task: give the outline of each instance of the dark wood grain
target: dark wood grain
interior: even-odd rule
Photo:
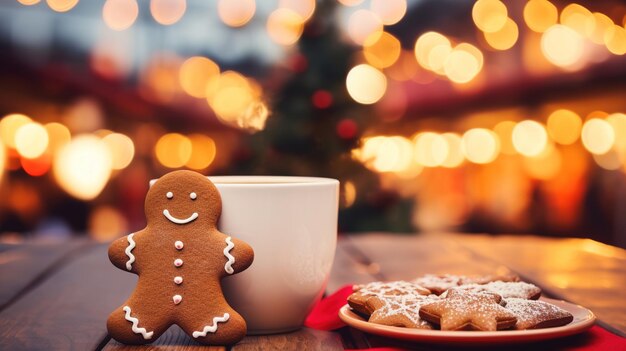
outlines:
[[[368,262],[360,260],[360,258],[354,254],[354,248],[352,242],[345,236],[341,236],[338,240],[333,264],[326,290],[329,294],[348,284],[358,284],[365,283],[376,280],[376,276],[371,273],[378,271],[377,267],[372,265]]]
[[[2,284],[0,284],[0,312],[18,298],[26,291],[64,264],[70,255],[78,249],[91,244],[88,240],[77,240],[61,242],[44,242],[40,243],[36,242],[29,242],[18,244],[4,244],[0,246],[0,276],[2,280]]]
[[[114,340],[109,340],[107,344],[101,349],[108,351],[121,351],[144,350],[163,351],[167,350],[188,351],[200,350],[215,351],[226,351],[225,347],[210,346],[210,347],[201,345],[185,334],[178,326],[175,325],[171,327],[153,343],[149,345],[135,346],[121,344]]]
[[[271,350],[299,351],[304,350],[344,350],[342,342],[339,334],[333,332],[317,330],[307,328],[303,328],[299,330],[289,333],[260,336],[249,336],[245,338],[240,342],[232,347],[231,350],[236,351]]]
[[[107,244],[100,244],[85,249],[71,262],[55,272],[0,313],[0,345],[7,350],[91,350],[96,348],[106,336],[106,318],[113,309],[123,302],[135,285],[136,277],[115,268],[107,261]]]

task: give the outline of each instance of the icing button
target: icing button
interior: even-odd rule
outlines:
[[[176,249],[179,250],[183,249],[184,245],[182,241],[176,241],[175,244],[174,243]]]
[[[173,297],[173,301],[177,306],[182,300],[182,296],[180,295],[174,295]]]
[[[183,282],[183,278],[180,276],[176,276],[174,279],[175,284],[179,285]]]
[[[179,267],[183,265],[183,260],[181,259],[177,259],[174,261],[174,265],[177,267]]]

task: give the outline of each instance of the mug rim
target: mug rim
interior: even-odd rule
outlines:
[[[208,176],[206,177],[217,186],[224,187],[288,187],[311,186],[338,185],[340,183],[337,179],[322,177],[288,176],[258,175],[226,175],[224,176]],[[256,183],[250,181],[252,180],[258,181]]]

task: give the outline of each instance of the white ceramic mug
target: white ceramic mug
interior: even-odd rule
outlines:
[[[209,178],[220,191],[223,206],[218,228],[222,232],[245,241],[253,247],[255,256],[252,265],[248,270],[223,280],[226,299],[246,320],[249,334],[266,334],[290,331],[302,327],[305,317],[324,292],[333,261],[336,246],[339,184],[338,180],[326,178],[270,176],[216,176]]]

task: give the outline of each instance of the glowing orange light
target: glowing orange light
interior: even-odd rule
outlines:
[[[227,25],[233,27],[240,27],[246,25],[252,18],[256,11],[256,5],[255,0],[219,0],[218,5],[218,14],[221,20]]]
[[[544,0],[530,0],[525,5],[523,14],[525,22],[531,30],[541,33],[557,23],[558,19],[558,9],[550,1]]]
[[[107,0],[103,7],[102,14],[105,24],[110,28],[114,30],[121,31],[130,28],[136,20],[138,15],[139,9],[136,0]]]
[[[606,29],[604,37],[604,43],[610,52],[616,55],[622,55],[626,54],[626,29],[618,25],[614,25]]]
[[[429,167],[433,167],[440,166],[447,159],[449,151],[449,147],[445,138],[437,133],[429,132],[418,133],[414,138],[414,143],[415,147],[414,152],[415,161],[424,166]]]
[[[582,120],[575,112],[564,109],[560,109],[551,113],[547,121],[547,127],[549,135],[558,143],[564,145],[571,145],[579,138],[582,125]]]
[[[192,150],[190,158],[186,163],[186,166],[192,169],[201,170],[209,167],[215,158],[216,154],[216,145],[213,139],[207,136],[200,134],[193,134],[189,136],[189,138],[192,144]]]
[[[604,44],[605,35],[608,30],[614,26],[613,21],[607,16],[601,13],[595,12],[594,11],[593,16],[595,23],[594,29],[589,36],[591,41],[597,44]]]
[[[48,153],[44,153],[36,158],[31,159],[27,158],[20,158],[20,163],[24,171],[31,176],[41,176],[45,174],[50,170],[52,163],[52,156]]]
[[[206,98],[206,88],[210,79],[219,75],[220,71],[219,67],[216,63],[209,59],[204,57],[195,56],[189,58],[181,65],[179,73],[179,79],[181,86],[186,93],[197,98]]]
[[[381,35],[374,34],[375,39],[367,39],[364,44],[363,52],[366,59],[372,66],[379,68],[385,68],[394,64],[399,58],[401,51],[401,44],[399,40],[392,35],[384,31]]]
[[[20,4],[28,6],[36,4],[40,2],[42,0],[18,0],[18,1]]]
[[[270,37],[274,42],[287,46],[292,45],[297,42],[302,34],[304,27],[304,18],[297,13],[289,9],[283,8],[279,8],[271,13],[267,21],[267,30]]]
[[[578,4],[570,4],[563,9],[560,16],[560,23],[572,29],[582,36],[590,36],[594,30],[595,26],[595,18],[589,10]]]
[[[49,7],[53,10],[57,12],[66,12],[70,10],[77,4],[79,0],[47,0],[47,3]]]
[[[446,75],[450,80],[456,83],[466,83],[472,80],[480,72],[482,64],[482,55],[478,49],[472,52],[459,45],[446,56],[444,63],[443,68]],[[480,55],[480,57],[476,57],[475,55]],[[468,46],[472,45],[466,44]]]
[[[560,151],[556,148],[550,146],[537,156],[524,158],[523,163],[524,168],[530,177],[542,180],[548,180],[556,177],[561,170],[562,164],[562,159]]]
[[[472,9],[472,17],[476,26],[484,32],[494,32],[500,30],[506,23],[508,16],[508,12],[506,7],[500,0],[477,0]]]
[[[455,133],[445,133],[441,135],[446,141],[448,146],[447,149],[448,149],[447,156],[441,164],[441,166],[448,168],[454,168],[459,166],[464,162],[464,157],[461,149],[461,145],[462,141],[461,136]]]
[[[15,135],[18,129],[23,126],[31,122],[31,120],[28,116],[21,114],[10,114],[0,119],[0,139],[2,139],[5,145],[10,148],[15,148]]]
[[[155,21],[163,25],[171,25],[177,22],[181,19],[184,14],[186,10],[186,0],[151,0],[150,5],[150,10],[153,17]]]
[[[157,142],[155,146],[155,153],[158,161],[164,166],[170,168],[178,168],[184,166],[190,159],[192,151],[192,143],[187,137],[177,133],[170,133],[162,136]]]
[[[484,35],[485,39],[489,45],[493,48],[497,50],[507,50],[511,48],[517,41],[519,35],[518,28],[517,24],[511,19],[507,18],[506,22],[499,30],[492,32],[485,32]]]
[[[436,32],[426,32],[419,37],[416,41],[414,50],[415,56],[419,64],[423,67],[427,69],[432,70],[433,69],[429,63],[429,58],[434,48],[442,46],[450,48],[451,44],[449,40],[441,34]]]
[[[517,124],[512,121],[501,121],[494,127],[494,131],[498,137],[500,141],[500,150],[503,154],[512,155],[517,153],[513,145],[512,138],[513,130]]]
[[[97,241],[102,242],[109,241],[120,236],[128,231],[128,224],[123,214],[116,208],[108,206],[98,206],[95,210],[91,212],[88,222],[88,230],[91,237]]]

